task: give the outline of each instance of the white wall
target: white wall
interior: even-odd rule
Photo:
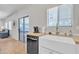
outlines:
[[[1,19],[0,21],[0,26],[4,25],[3,24],[3,21]]]
[[[39,5],[35,4],[37,5],[31,5],[28,9],[26,6],[26,8],[22,10],[17,12],[11,16],[6,19],[6,23],[8,21],[15,21],[16,22],[16,26],[12,28],[11,33],[10,33],[12,37],[18,40],[18,18],[29,15],[30,17],[30,31],[33,31],[33,26],[37,25],[38,27],[39,25],[40,29],[44,26],[47,27],[47,9],[52,7],[57,6],[52,4],[53,5]],[[79,5],[75,5],[73,9],[74,10],[73,19],[73,27],[72,27],[74,35],[75,34],[79,34],[79,30],[75,27],[78,27],[79,25]],[[47,29],[47,31],[51,31],[55,30],[51,27]],[[66,30],[64,27],[63,30],[63,31]],[[69,29],[71,28],[67,28],[67,31]],[[61,30],[61,29],[60,28],[60,30]]]
[[[10,33],[11,37],[15,37],[13,38],[18,39],[18,20],[17,13],[15,14],[14,15],[9,17],[9,18],[6,19],[6,22],[12,21],[11,22],[15,21],[16,22],[16,26],[11,28],[13,29],[9,31],[11,32]],[[12,23],[12,25],[13,25],[13,24]]]
[[[75,4],[74,6],[73,4],[73,10],[71,10],[72,12],[72,27],[61,27],[59,28],[59,32],[70,32],[68,31],[72,30],[73,35],[79,35],[79,4]],[[54,32],[52,31],[56,32],[56,31],[55,27],[51,28],[53,27],[48,27],[47,29],[48,33],[50,31]]]
[[[77,5],[74,5],[73,12],[74,10],[73,17],[73,27],[72,30],[73,28],[73,33],[76,34],[78,34],[79,36],[79,4],[75,4]]]
[[[40,5],[35,4],[37,5],[31,5],[28,9],[27,7],[24,9],[20,11],[19,11],[13,15],[7,18],[6,21],[6,22],[9,21],[15,21],[16,22],[16,26],[12,28],[11,33],[10,33],[12,37],[18,40],[18,18],[29,15],[30,17],[30,31],[33,31],[33,26],[37,25],[38,26],[41,28],[44,26],[46,26],[47,22],[47,9],[58,5],[52,5],[54,4],[50,5],[46,5],[45,4],[43,5],[44,4]]]

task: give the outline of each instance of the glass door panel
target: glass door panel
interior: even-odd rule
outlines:
[[[29,17],[25,16],[27,17],[23,17],[19,19],[19,40],[23,42],[24,42],[28,41],[26,40],[27,38],[27,34],[29,31]]]

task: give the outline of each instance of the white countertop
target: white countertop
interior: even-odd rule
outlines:
[[[37,36],[41,36],[45,34],[41,33],[36,33],[30,32],[26,34],[28,35]]]
[[[49,35],[43,35],[45,36],[41,36],[40,38],[45,39],[57,41],[70,44],[74,44],[75,46],[75,43],[73,39],[74,38],[68,37],[57,36]]]

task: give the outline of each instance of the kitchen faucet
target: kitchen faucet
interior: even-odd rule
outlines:
[[[58,26],[56,26],[56,35],[60,34],[59,33],[58,30]]]

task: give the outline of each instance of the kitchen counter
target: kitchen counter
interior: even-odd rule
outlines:
[[[50,40],[50,39],[55,41],[59,41],[59,42],[71,44],[75,44],[74,40],[72,39],[74,38],[62,36],[57,36],[53,35],[55,36],[49,35],[44,35],[46,36],[42,36],[40,37],[46,39]]]
[[[78,43],[79,45],[79,36],[74,36],[73,39],[77,45]]]
[[[41,36],[47,35],[49,34],[40,33],[36,33],[30,32],[26,35],[36,36],[38,37]],[[79,36],[74,36],[72,37],[75,43],[78,44],[79,44]],[[67,36],[56,35],[61,37],[65,37]],[[52,36],[57,36],[55,35],[49,35]]]
[[[28,33],[27,34],[27,35],[36,36],[41,36],[46,34],[40,33],[36,33],[30,32]]]

